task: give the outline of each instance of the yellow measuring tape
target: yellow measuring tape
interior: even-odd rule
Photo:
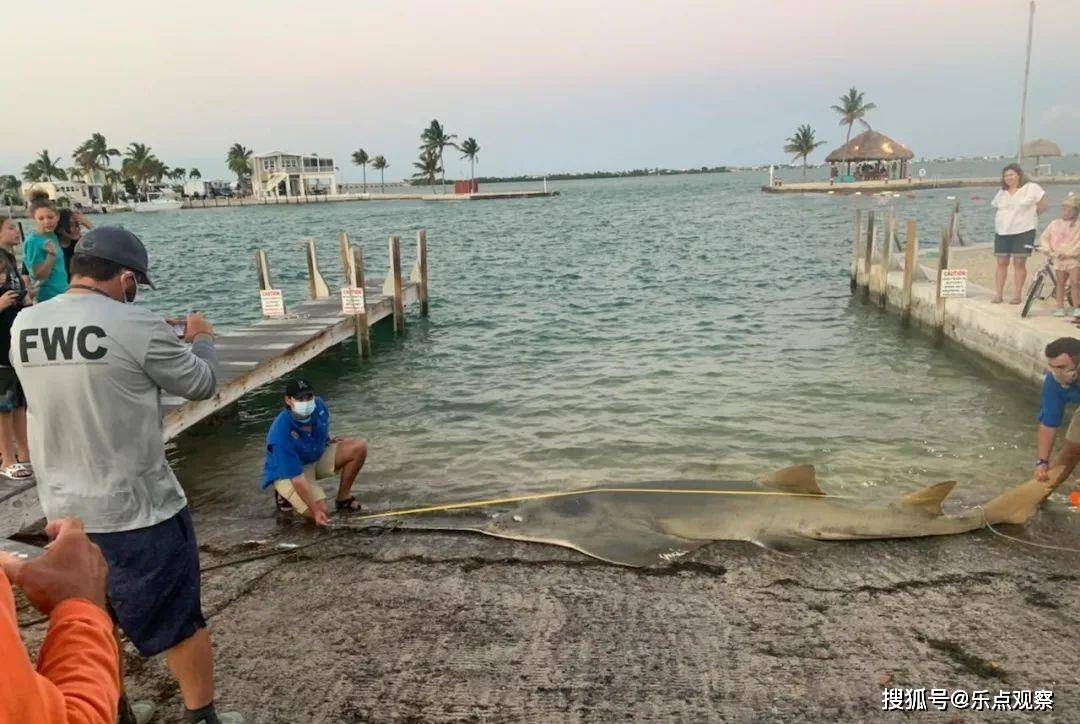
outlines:
[[[350,521],[357,521],[444,511],[474,508],[536,500],[576,496],[594,493],[663,493],[709,495],[754,495],[842,499],[849,499],[854,496],[827,495],[812,493],[799,493],[784,491],[754,491],[710,490],[643,488],[603,487],[546,493],[542,493],[511,497],[454,503],[440,505],[390,511],[351,517]]]

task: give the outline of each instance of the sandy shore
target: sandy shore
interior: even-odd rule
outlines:
[[[922,540],[821,544],[808,554],[782,555],[739,543],[719,542],[670,569],[636,570],[610,566],[560,548],[496,540],[469,534],[349,530],[327,533],[257,520],[263,543],[243,543],[253,534],[251,520],[199,526],[204,569],[204,603],[216,645],[220,703],[240,709],[254,722],[722,721],[741,722],[862,721],[882,719],[882,686],[978,690],[1050,689],[1056,693],[1054,715],[1026,713],[1002,721],[1077,721],[1080,693],[1076,670],[1080,625],[1080,556],[1020,545],[986,532]],[[179,710],[178,698],[161,659],[143,661],[128,650],[128,685],[135,695],[160,701],[167,721]],[[1057,499],[1028,531],[1057,545],[1080,547],[1080,519]],[[261,557],[282,541],[316,544],[282,556]],[[44,626],[24,630],[36,646]],[[986,715],[961,712],[957,721],[973,721]],[[35,615],[23,605],[24,621]]]

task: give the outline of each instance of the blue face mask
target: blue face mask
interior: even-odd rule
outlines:
[[[297,418],[301,420],[309,419],[315,410],[315,402],[314,398],[309,400],[294,400],[292,407],[292,414]]]

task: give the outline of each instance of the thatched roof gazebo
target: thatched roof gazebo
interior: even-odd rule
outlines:
[[[914,153],[904,144],[894,140],[883,134],[873,130],[868,130],[850,139],[848,143],[836,149],[827,155],[826,161],[833,164],[840,163],[848,163],[850,172],[850,163],[884,162],[899,162],[899,172],[898,177],[903,178],[907,176],[907,162],[914,157]]]
[[[1035,157],[1036,161],[1038,167],[1041,157],[1055,157],[1063,155],[1058,145],[1046,139],[1038,138],[1023,144],[1021,152],[1021,157]]]
[[[874,130],[868,130],[851,139],[848,143],[833,151],[825,158],[827,162],[894,160],[910,160],[915,156],[909,147]]]

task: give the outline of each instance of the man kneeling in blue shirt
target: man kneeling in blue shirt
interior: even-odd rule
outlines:
[[[1037,445],[1035,467],[1035,478],[1045,481],[1049,479],[1049,470],[1060,466],[1064,468],[1054,486],[1060,485],[1080,460],[1080,409],[1074,412],[1066,431],[1065,442],[1053,462],[1049,460],[1056,434],[1064,421],[1067,404],[1080,402],[1080,381],[1078,377],[1078,364],[1080,360],[1080,340],[1070,337],[1063,337],[1050,342],[1044,350],[1049,370],[1044,377],[1038,419]]]
[[[353,484],[366,459],[367,448],[364,440],[331,437],[329,433],[330,415],[322,399],[315,396],[312,385],[304,379],[295,379],[286,386],[285,395],[286,408],[276,417],[267,434],[262,489],[274,488],[280,509],[287,510],[291,507],[320,526],[329,525],[324,491],[315,481],[340,471],[339,485],[336,499],[336,510],[359,511],[362,507],[350,493]]]

